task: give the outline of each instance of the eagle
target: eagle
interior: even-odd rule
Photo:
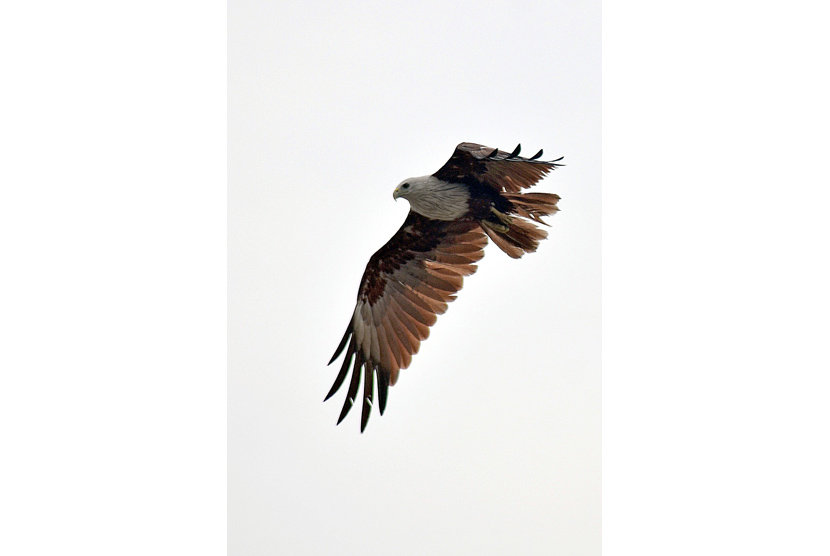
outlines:
[[[463,278],[475,272],[489,238],[512,259],[535,251],[548,232],[537,227],[536,223],[547,225],[540,217],[555,214],[560,196],[550,193],[524,192],[556,167],[563,157],[550,161],[541,161],[542,150],[529,158],[520,157],[521,144],[510,153],[475,143],[464,142],[458,145],[449,160],[433,175],[405,179],[394,189],[393,199],[407,198],[411,209],[403,224],[390,240],[371,257],[361,279],[355,308],[344,335],[330,361],[329,366],[345,351],[344,360],[334,383],[324,401],[332,397],[339,389],[352,369],[348,393],[337,423],[343,420],[356,400],[362,375],[364,379],[361,432],[365,430],[374,402],[374,380],[376,375],[379,412],[384,413],[389,386],[396,384],[401,369],[406,369],[439,315],[444,313],[463,285]]]

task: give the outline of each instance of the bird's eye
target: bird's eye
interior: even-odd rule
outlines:
[[[405,183],[401,186],[402,188],[403,189],[408,189],[409,187],[409,183]]]

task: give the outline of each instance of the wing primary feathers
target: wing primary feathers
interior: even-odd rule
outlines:
[[[345,347],[350,335],[352,334],[352,320],[350,320],[345,333],[333,356],[327,365],[329,365],[337,359]]]
[[[539,149],[541,150],[529,159],[530,160],[536,160],[541,157],[543,153],[543,149]]]
[[[355,347],[356,347],[354,338],[352,338],[345,358],[340,371],[332,387],[324,400],[325,401],[329,399],[341,386],[347,374],[355,352]]]
[[[361,376],[361,368],[364,362],[361,351],[359,349],[355,355],[355,359],[350,386],[340,415],[336,424],[340,424],[347,414],[354,403],[357,392],[360,384]]]
[[[463,142],[458,145],[450,158],[433,176],[439,179],[450,182],[462,181],[468,184],[482,185],[499,192],[517,193],[536,184],[550,171],[559,166],[560,158],[555,161],[541,160],[542,150],[531,158],[521,156],[521,143],[510,153],[475,143]]]
[[[378,372],[378,392],[379,410],[381,415],[383,415],[385,409],[389,384],[389,374],[382,372]]]
[[[361,418],[361,434],[364,431],[369,419],[373,402],[374,380],[373,382],[375,364],[368,362],[364,366],[364,372],[365,376],[364,385],[364,397]]]

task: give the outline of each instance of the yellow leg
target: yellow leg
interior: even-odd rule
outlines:
[[[499,211],[492,205],[489,210],[497,217],[500,222],[500,224],[488,221],[491,228],[501,233],[506,233],[509,229],[509,225],[512,221],[512,217]]]

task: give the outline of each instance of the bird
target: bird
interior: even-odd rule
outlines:
[[[401,370],[409,367],[412,357],[429,334],[429,330],[463,286],[463,278],[475,272],[489,238],[510,258],[520,258],[526,253],[534,252],[548,233],[534,224],[548,225],[541,217],[556,214],[560,197],[553,193],[524,192],[561,164],[562,157],[549,161],[540,160],[543,150],[528,158],[520,157],[521,143],[510,153],[476,143],[464,142],[458,145],[447,162],[433,175],[410,178],[399,183],[393,191],[393,198],[409,200],[410,211],[401,227],[386,244],[371,256],[361,279],[355,308],[344,335],[328,365],[345,352],[345,357],[335,381],[324,400],[330,399],[339,389],[352,369],[347,395],[337,422],[342,422],[356,400],[362,377],[364,382],[360,431],[365,430],[374,402],[374,380],[376,376],[379,411],[381,416],[385,410],[389,386],[396,385]]]

